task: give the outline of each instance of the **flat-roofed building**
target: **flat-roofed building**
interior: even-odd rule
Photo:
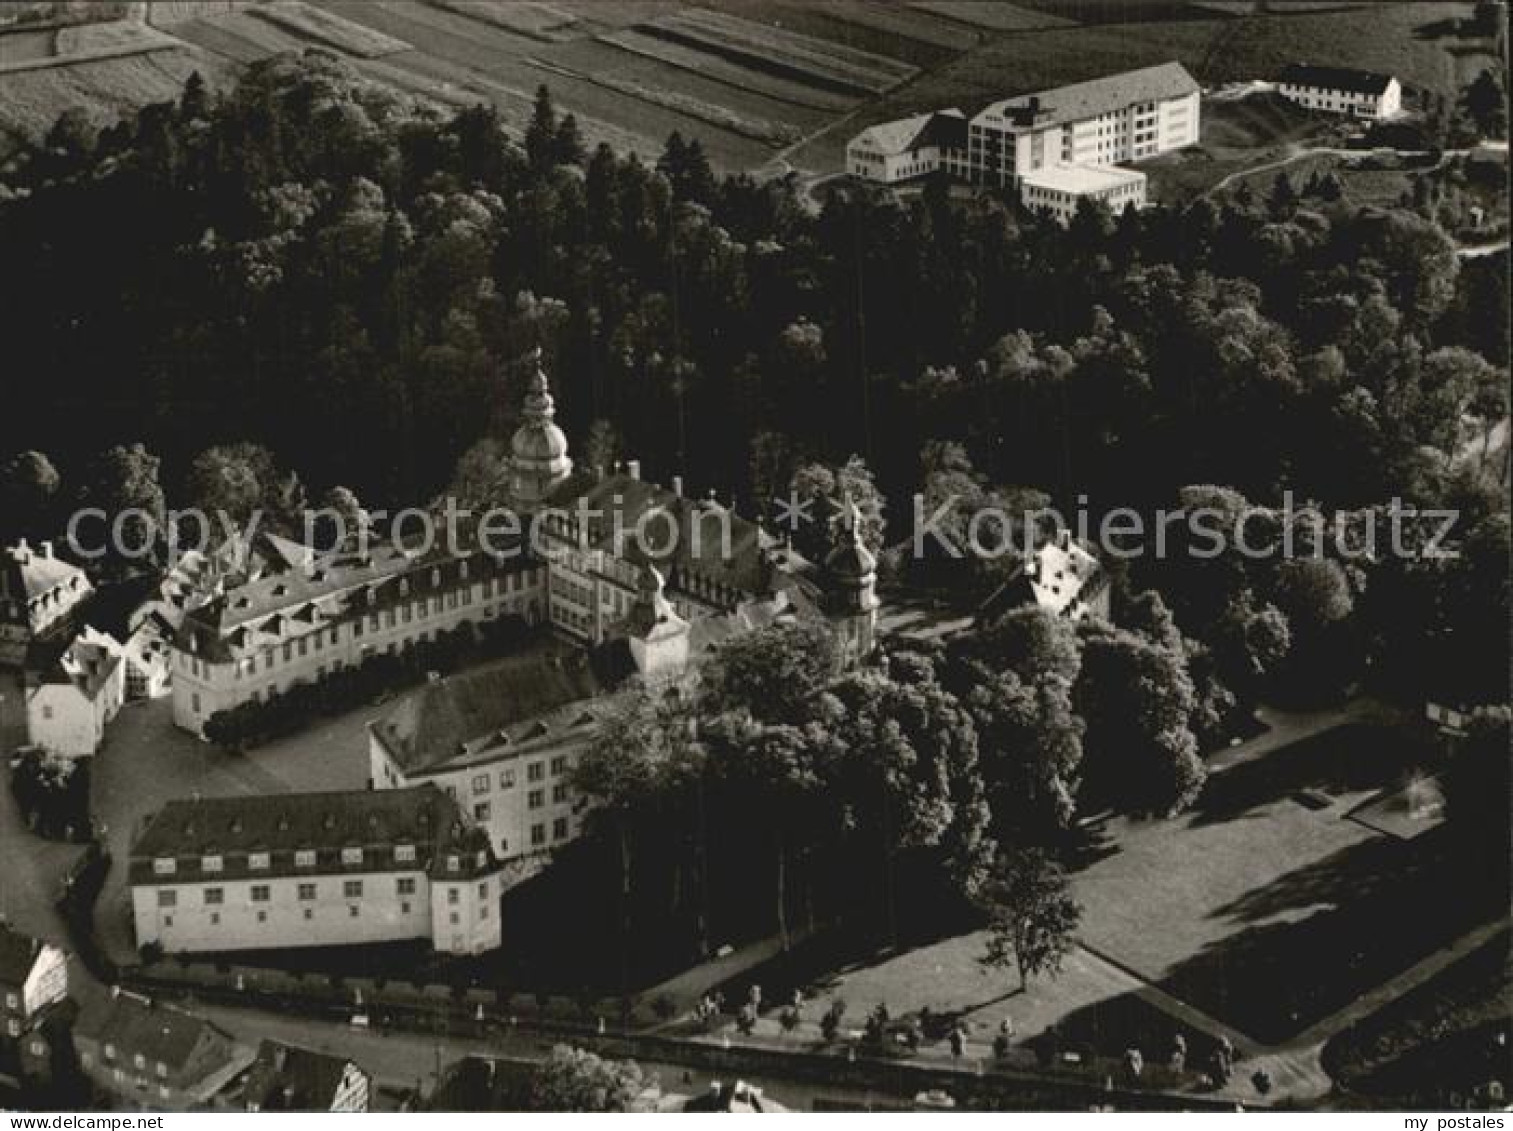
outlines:
[[[1146,201],[1146,176],[1141,172],[1115,166],[1051,165],[1026,174],[1019,181],[1021,202],[1028,208],[1046,210],[1064,224],[1071,219],[1083,199],[1104,203],[1115,215],[1127,208],[1142,208]]]
[[[500,864],[484,833],[443,790],[429,784],[410,789],[266,795],[171,801],[150,819],[131,849],[128,875],[138,945],[156,943],[169,953],[291,948],[426,939],[440,952],[473,955],[499,946]]]

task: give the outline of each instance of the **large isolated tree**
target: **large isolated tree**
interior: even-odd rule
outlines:
[[[977,894],[977,904],[987,918],[988,937],[981,963],[988,968],[1014,967],[1018,973],[1020,990],[1026,990],[1030,977],[1058,974],[1064,959],[1075,944],[1075,932],[1081,920],[1082,908],[1072,896],[1065,872],[1052,856],[1042,850],[1005,848],[998,856],[990,875]]]

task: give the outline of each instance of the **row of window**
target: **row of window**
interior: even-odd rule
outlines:
[[[527,781],[531,783],[541,783],[547,776],[558,777],[566,773],[570,765],[569,758],[565,755],[552,756],[547,762],[535,761],[527,764]],[[487,772],[473,776],[471,784],[472,793],[476,796],[488,795],[492,787],[492,777]],[[500,771],[499,780],[499,788],[504,791],[515,786],[515,767],[508,767]]]
[[[353,846],[340,849],[341,864],[348,866],[362,865],[364,859],[364,848]],[[393,860],[397,863],[414,863],[418,857],[415,845],[401,844],[393,847]],[[247,857],[247,867],[253,871],[270,869],[271,865],[271,852],[250,852]],[[200,857],[200,869],[207,873],[218,873],[224,870],[224,856],[220,854],[209,854]],[[178,861],[172,857],[159,857],[154,859],[153,872],[159,875],[170,875],[177,873]],[[317,866],[318,852],[312,848],[294,852],[294,865],[301,868]],[[447,858],[449,870],[458,870],[458,857],[452,856]]]

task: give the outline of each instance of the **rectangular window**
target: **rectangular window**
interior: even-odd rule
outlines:
[[[317,899],[317,885],[312,882],[298,884],[297,891],[299,901],[309,902]]]
[[[561,774],[567,769],[567,760],[566,756],[559,755],[554,757],[550,760],[549,771],[551,775],[556,776]]]
[[[554,819],[552,833],[554,840],[562,840],[568,838],[568,819],[563,817]]]
[[[177,891],[170,889],[160,889],[157,894],[157,905],[161,908],[172,908],[176,906],[177,902]]]
[[[359,880],[349,880],[343,882],[343,894],[344,898],[352,899],[361,898],[363,894],[363,882]]]
[[[506,768],[500,772],[499,781],[501,789],[507,789],[512,788],[515,784],[515,772],[513,768]]]
[[[552,788],[552,801],[555,803],[562,803],[569,800],[570,790],[568,786],[564,783],[557,783]]]
[[[536,824],[531,826],[531,844],[534,846],[540,846],[546,844],[546,828],[544,824]]]
[[[540,762],[531,762],[527,768],[527,780],[532,783],[541,782],[544,778],[544,764]]]
[[[456,886],[447,888],[447,901],[449,905],[457,905],[460,901],[460,890]]]
[[[543,790],[538,789],[536,790],[531,790],[528,795],[528,808],[534,810],[543,807],[544,803],[545,795]]]
[[[206,906],[222,905],[224,901],[224,889],[217,887],[203,888],[203,901]]]
[[[314,867],[316,864],[316,850],[298,850],[295,855],[295,863],[297,867]]]
[[[251,901],[255,903],[264,903],[270,901],[270,887],[267,885],[252,885],[250,892]]]
[[[176,871],[176,860],[172,858],[155,858],[153,868],[155,874],[163,875],[174,874]]]
[[[253,870],[266,870],[270,867],[271,859],[270,854],[266,852],[256,852],[249,854],[248,860],[249,868]]]
[[[359,847],[348,847],[342,849],[341,856],[341,860],[344,865],[352,865],[361,864],[363,859],[363,850]]]
[[[490,775],[486,773],[475,776],[472,781],[472,789],[475,794],[485,794],[489,792],[491,787],[491,779]]]
[[[413,895],[416,891],[416,881],[414,877],[401,877],[397,879],[397,894],[402,895]]]
[[[395,860],[398,862],[413,862],[416,858],[416,848],[412,845],[398,845],[395,849]]]
[[[474,819],[480,822],[484,822],[490,820],[491,810],[490,802],[485,801],[474,804],[473,813]]]

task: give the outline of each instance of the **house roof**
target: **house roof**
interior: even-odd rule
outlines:
[[[1394,79],[1391,75],[1348,68],[1299,62],[1291,64],[1282,70],[1278,81],[1285,84],[1342,91],[1359,94],[1382,95]]]
[[[854,143],[865,141],[885,156],[894,156],[931,144],[959,147],[965,146],[966,128],[965,117],[960,110],[953,108],[877,124],[862,131],[852,139]]]
[[[242,1088],[242,1099],[247,1106],[256,1106],[259,1110],[320,1111],[329,1110],[349,1065],[354,1063],[348,1059],[266,1039],[259,1046],[256,1058],[247,1073]]]
[[[417,861],[407,866],[440,873],[442,856],[460,856],[467,872],[492,870],[495,863],[485,835],[465,818],[455,801],[432,783],[409,789],[306,793],[283,793],[170,801],[152,817],[131,848],[130,877],[132,883],[168,883],[341,873],[356,875],[395,869],[395,846],[414,845]],[[153,861],[172,857],[179,863],[171,879],[153,872]],[[296,866],[295,852],[312,850],[317,854],[315,866]],[[345,848],[363,848],[362,860],[348,865],[340,859]],[[251,869],[248,854],[268,853],[268,868]],[[222,858],[220,870],[205,871],[201,864],[206,856]]]
[[[1150,67],[1104,76],[1084,82],[1000,100],[989,105],[979,117],[1002,119],[1024,118],[1023,125],[1040,127],[1080,121],[1120,110],[1133,104],[1184,97],[1198,91],[1200,86],[1180,63],[1172,61]]]
[[[1102,191],[1124,185],[1146,181],[1145,173],[1116,166],[1097,166],[1077,164],[1055,164],[1024,173],[1021,178],[1023,183],[1043,188],[1061,191],[1076,195]]]
[[[101,1044],[110,1043],[116,1048],[116,1059],[129,1064],[136,1055],[142,1055],[148,1064],[163,1063],[175,1077],[184,1072],[205,1036],[214,1036],[225,1042],[229,1058],[230,1037],[208,1020],[173,1006],[148,1000],[126,992],[117,992],[103,1009],[84,1010],[76,1024],[76,1032]],[[221,1065],[208,1064],[203,1075],[209,1075]]]
[[[123,659],[121,645],[108,635],[88,626],[37,672],[41,682],[58,685],[72,685],[92,701],[106,685]]]
[[[433,681],[404,698],[370,728],[406,775],[510,757],[526,748],[537,749],[560,742],[579,729],[597,725],[595,700],[615,685],[626,672],[609,671],[593,654],[542,642],[530,650],[486,666]]]
[[[0,923],[0,983],[18,988],[22,986],[31,972],[40,945],[37,940],[12,930],[8,925]]]
[[[635,565],[654,564],[661,570],[669,589],[732,605],[740,596],[767,594],[773,587],[773,569],[767,551],[775,542],[756,525],[714,499],[693,499],[656,483],[627,474],[611,474],[599,479],[587,474],[570,477],[553,494],[549,505],[570,512],[582,510],[598,517],[588,532],[591,547],[613,551],[618,530],[622,543],[618,557]],[[657,510],[666,511],[671,520],[648,517]],[[633,535],[643,529],[648,547]]]
[[[24,540],[6,548],[0,562],[0,593],[24,600],[32,600],[71,582],[77,586],[88,587],[88,581],[81,569],[53,555],[49,546],[39,549],[29,546]]]
[[[1018,607],[1033,605],[1055,615],[1079,616],[1091,598],[1108,585],[1108,575],[1091,551],[1064,532],[1061,537],[1048,541],[1032,552],[1009,579],[984,601],[978,612],[979,617],[998,615]]]

